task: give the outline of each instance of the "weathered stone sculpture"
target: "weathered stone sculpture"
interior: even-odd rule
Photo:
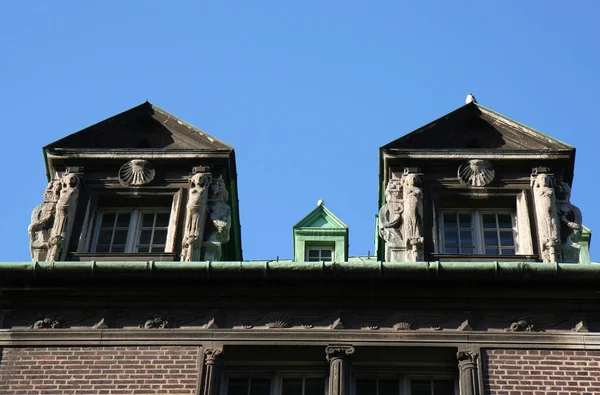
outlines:
[[[538,232],[540,249],[543,262],[547,262],[554,263],[559,261],[559,250],[560,242],[555,192],[552,179],[550,175],[541,173],[532,176],[533,193],[535,206],[535,214]]]
[[[411,173],[407,173],[402,178],[404,211],[403,209],[403,237],[405,242],[406,252],[406,261],[413,262],[423,259],[423,241],[424,243],[422,222],[423,216],[423,192],[420,186],[420,179],[418,175]]]
[[[63,258],[63,253],[66,249],[70,236],[74,221],[78,201],[80,185],[80,178],[75,174],[67,172],[60,178],[60,194],[56,205],[56,209],[54,221],[50,236],[48,253],[46,257],[46,261],[55,261]]]
[[[225,183],[222,176],[212,182],[209,203],[209,218],[212,224],[212,231],[206,240],[205,247],[205,260],[220,260],[222,253],[222,245],[228,242],[230,237],[229,233],[231,226],[231,210],[227,202],[228,198],[228,194]]]
[[[182,246],[181,261],[189,261],[200,260],[200,248],[204,233],[204,229],[206,217],[208,194],[208,189],[211,179],[211,173],[197,173],[192,176],[189,181],[189,191],[188,200],[186,208],[185,229],[183,236]]]
[[[578,262],[579,250],[580,246],[576,243],[581,239],[582,227],[582,215],[581,210],[570,202],[571,192],[570,186],[565,181],[560,181],[556,183],[556,197],[557,211],[560,222],[560,231],[562,248],[563,262]]]
[[[50,233],[53,225],[56,212],[56,205],[60,195],[61,184],[60,180],[53,180],[48,185],[44,193],[43,203],[39,205],[33,210],[31,218],[31,223],[28,229],[30,240],[30,250],[33,261],[45,261],[49,249]]]
[[[388,182],[385,193],[386,202],[380,209],[378,219],[379,235],[386,241],[386,260],[390,261],[392,254],[388,254],[387,251],[391,251],[392,248],[398,248],[403,245],[403,241],[401,229],[402,220],[403,204],[400,191],[401,187],[401,181],[396,179],[392,179]]]

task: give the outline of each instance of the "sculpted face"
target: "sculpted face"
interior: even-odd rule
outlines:
[[[196,174],[191,177],[189,182],[190,188],[191,193],[198,193],[204,190],[208,185],[210,181],[210,175],[205,173],[200,173]]]

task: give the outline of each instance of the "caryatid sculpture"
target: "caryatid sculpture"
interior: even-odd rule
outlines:
[[[581,210],[570,202],[571,192],[570,186],[565,181],[558,181],[556,184],[556,197],[557,213],[560,220],[560,231],[562,247],[563,262],[578,262],[579,248],[577,244],[581,238],[582,230],[582,215]]]
[[[61,259],[70,238],[76,212],[80,187],[80,178],[75,174],[67,172],[60,178],[60,193],[56,204],[54,221],[50,235],[48,253],[46,257],[46,261],[55,261]]]
[[[212,178],[210,173],[195,173],[189,180],[189,190],[188,199],[186,207],[185,230],[183,235],[181,261],[195,261],[200,260],[200,248],[204,233],[209,188]]]
[[[378,219],[379,234],[386,242],[388,247],[400,247],[403,245],[403,241],[401,229],[403,206],[400,189],[401,189],[401,181],[397,179],[391,179],[388,183],[385,191],[386,203],[381,208],[379,212]]]
[[[533,194],[535,206],[535,212],[540,248],[543,262],[554,263],[559,260],[558,256],[560,243],[558,220],[555,192],[552,179],[550,175],[542,173],[537,175],[532,176]]]
[[[227,202],[228,198],[228,194],[225,183],[221,175],[211,185],[209,204],[209,218],[212,225],[210,234],[207,238],[206,260],[220,260],[222,252],[222,245],[228,242],[230,237],[231,217],[231,210]]]
[[[402,176],[403,196],[403,218],[402,231],[406,249],[406,261],[413,262],[423,259],[423,245],[424,241],[423,232],[423,191],[420,185],[421,181],[418,175],[413,173],[407,173]]]
[[[52,229],[56,212],[56,205],[60,196],[61,184],[60,180],[53,180],[48,185],[44,193],[43,203],[39,205],[33,210],[31,218],[31,223],[28,229],[30,240],[30,250],[33,261],[45,261],[48,253],[51,229]]]

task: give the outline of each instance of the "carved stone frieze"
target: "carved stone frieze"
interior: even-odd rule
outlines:
[[[169,321],[164,318],[160,317],[155,317],[147,320],[143,323],[139,325],[139,328],[146,329],[163,329],[171,327]]]
[[[543,261],[544,262],[554,263],[559,261],[559,255],[560,239],[556,201],[554,186],[554,182],[550,174],[532,174],[532,181],[536,220],[539,240],[538,241]]]
[[[514,322],[513,322],[509,327],[505,329],[505,331],[510,332],[531,332],[535,331],[535,327],[534,324],[525,320],[519,320]]]
[[[461,164],[458,169],[458,179],[464,184],[470,187],[482,187],[491,183],[495,176],[495,172],[491,164],[487,160],[473,159]]]
[[[392,327],[394,330],[403,331],[413,330],[415,327],[415,317],[411,314],[406,313],[402,314],[394,314],[391,319],[391,322],[393,322]]]
[[[272,329],[286,328],[291,326],[292,319],[289,315],[280,313],[275,313],[267,315],[267,321],[265,324],[266,327]]]
[[[201,243],[203,239],[206,216],[209,187],[211,180],[211,174],[207,172],[199,172],[190,177],[189,182],[189,191],[185,217],[185,227],[182,242],[182,246],[181,261],[200,261],[200,253]]]
[[[118,173],[119,182],[123,185],[128,186],[141,186],[149,183],[155,178],[155,170],[151,163],[146,160],[140,159],[133,159],[124,164],[120,169]]]

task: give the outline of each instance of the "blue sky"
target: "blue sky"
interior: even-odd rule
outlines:
[[[3,261],[29,261],[27,228],[32,210],[41,200],[46,183],[41,146],[148,100],[235,147],[237,158],[244,259],[269,259],[292,256],[292,225],[314,208],[319,199],[350,227],[350,255],[373,253],[374,216],[377,211],[377,148],[462,105],[471,90],[481,104],[577,147],[576,169],[572,201],[582,209],[586,226],[600,231],[600,212],[594,204],[599,195],[597,151],[600,135],[595,119],[600,89],[599,24],[600,2],[594,1],[384,1],[171,1],[118,1],[4,2],[0,7],[0,112],[4,151],[1,160],[5,186],[1,198],[0,243]],[[592,259],[600,259],[592,247]]]

